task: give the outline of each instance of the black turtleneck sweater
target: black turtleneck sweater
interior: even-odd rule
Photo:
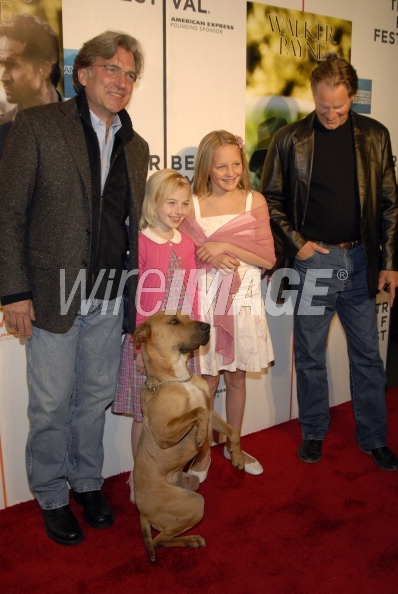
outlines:
[[[336,244],[360,239],[360,208],[358,194],[353,135],[350,117],[347,122],[333,130],[328,130],[316,118],[314,144],[314,155],[308,205],[302,232],[305,237],[313,240]]]

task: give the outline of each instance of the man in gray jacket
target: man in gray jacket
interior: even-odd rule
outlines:
[[[397,189],[389,133],[383,125],[373,119],[353,113],[350,108],[358,87],[357,72],[348,62],[334,54],[328,54],[312,72],[311,83],[316,109],[304,119],[284,127],[276,132],[267,155],[262,176],[262,191],[267,200],[280,266],[288,268],[292,262],[294,270],[290,280],[299,287],[294,317],[294,338],[299,414],[303,440],[297,454],[303,462],[314,463],[321,459],[323,442],[329,430],[329,405],[325,350],[332,316],[337,312],[346,333],[350,366],[351,394],[356,425],[356,436],[360,449],[371,455],[375,463],[384,470],[398,470],[398,459],[387,447],[387,419],[385,399],[386,376],[378,347],[375,298],[377,291],[388,290],[392,306],[398,281],[398,208]],[[318,285],[314,296],[307,294],[306,283]]]
[[[6,326],[26,338],[30,428],[26,451],[27,471],[30,487],[42,510],[48,536],[60,544],[71,545],[82,542],[84,535],[69,506],[69,485],[77,502],[83,506],[83,519],[94,528],[104,528],[113,524],[113,512],[102,493],[103,435],[106,409],[113,400],[119,364],[123,314],[121,298],[127,276],[129,291],[129,320],[133,329],[135,317],[134,304],[137,264],[138,220],[146,182],[149,152],[147,143],[134,131],[126,107],[143,66],[143,55],[139,43],[129,35],[107,31],[85,43],[76,57],[73,70],[73,82],[78,95],[68,101],[23,110],[17,114],[0,165],[0,295]],[[129,251],[129,274],[123,263]],[[125,222],[128,216],[130,231],[128,235]]]

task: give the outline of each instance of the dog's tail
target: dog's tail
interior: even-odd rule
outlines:
[[[154,562],[156,559],[155,551],[152,537],[151,526],[147,518],[142,514],[140,514],[140,521],[144,540],[145,546],[148,552],[151,561]]]

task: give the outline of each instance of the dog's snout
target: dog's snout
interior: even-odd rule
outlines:
[[[210,338],[210,332],[211,328],[210,324],[204,322],[200,322],[200,329],[203,339],[201,344],[204,346],[209,342]]]

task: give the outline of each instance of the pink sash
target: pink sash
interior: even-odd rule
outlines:
[[[216,241],[225,242],[258,255],[268,261],[273,265],[276,261],[272,234],[270,229],[268,208],[266,203],[239,215],[221,227],[207,238],[196,220],[192,211],[179,228],[194,241],[195,245],[199,246],[207,242]],[[226,303],[223,313],[217,313],[217,304],[214,313],[214,324],[216,328],[216,351],[223,356],[223,364],[229,364],[233,362],[235,357],[234,338],[234,321],[232,316],[228,314],[233,298],[239,287],[240,283],[239,274],[235,270],[230,287],[227,278],[223,280],[217,294],[217,303],[221,300],[221,304]],[[203,264],[199,264],[208,270],[212,269],[212,264]]]

